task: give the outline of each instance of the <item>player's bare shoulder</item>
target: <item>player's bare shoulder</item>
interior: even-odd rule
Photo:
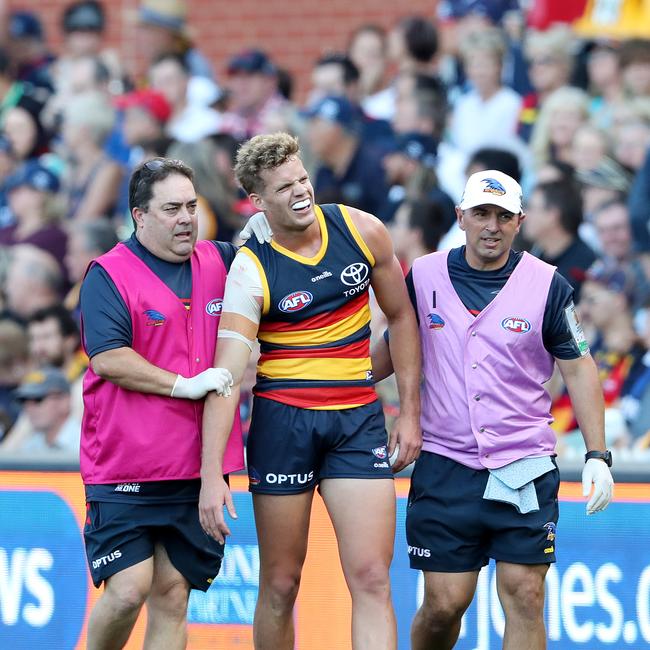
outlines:
[[[353,207],[346,206],[352,222],[357,229],[363,240],[372,253],[377,262],[392,257],[393,253],[392,243],[389,232],[383,222],[375,216],[369,213]]]

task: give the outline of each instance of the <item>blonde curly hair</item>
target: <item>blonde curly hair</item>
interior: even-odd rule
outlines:
[[[235,174],[238,181],[248,194],[261,192],[264,185],[259,172],[273,169],[285,163],[291,158],[300,155],[299,141],[288,133],[280,132],[279,133],[259,135],[252,138],[241,146],[237,154],[235,168]]]

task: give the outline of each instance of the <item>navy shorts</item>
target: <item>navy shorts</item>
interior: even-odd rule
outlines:
[[[219,571],[224,552],[224,546],[206,534],[200,525],[197,502],[141,504],[141,503],[89,501],[87,505],[87,516],[84,534],[88,563],[95,587],[114,574],[153,556],[155,543],[162,543],[173,565],[188,581],[192,588],[207,591]]]
[[[323,479],[333,478],[392,479],[393,475],[388,459],[387,436],[382,408],[379,400],[359,407],[339,410],[313,410],[286,405],[272,400],[255,397],[247,445],[247,457],[250,492],[267,494],[293,494],[311,490]]]
[[[517,564],[542,564],[555,562],[556,528],[559,513],[558,506],[559,472],[557,468],[537,478],[534,482],[540,509],[523,515],[512,505],[482,498],[489,475],[488,470],[474,470],[445,457],[429,452],[422,452],[415,465],[411,480],[406,521],[406,534],[411,568],[425,571],[454,573],[478,570],[489,562],[489,558]]]

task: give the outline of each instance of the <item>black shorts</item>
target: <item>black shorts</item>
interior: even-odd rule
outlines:
[[[206,534],[200,525],[197,502],[144,504],[140,503],[89,501],[87,505],[87,514],[84,536],[89,567],[95,587],[114,574],[153,556],[155,543],[162,543],[173,565],[188,581],[192,588],[206,591],[219,572],[224,552],[224,546]]]
[[[478,570],[492,559],[519,564],[542,564],[555,562],[556,528],[559,512],[558,506],[559,472],[557,468],[537,478],[534,482],[540,510],[522,514],[512,505],[482,498],[489,475],[488,470],[474,470],[445,457],[429,452],[422,452],[415,465],[411,480],[406,520],[406,534],[411,568],[425,571],[454,573]]]
[[[255,397],[247,445],[247,456],[250,492],[272,494],[295,494],[313,489],[323,478],[360,478],[364,479],[393,478],[387,451],[387,436],[381,404],[378,400],[364,406],[339,410],[313,410],[286,405],[272,400]]]

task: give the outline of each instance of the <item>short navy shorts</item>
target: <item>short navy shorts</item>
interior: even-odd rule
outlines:
[[[274,494],[293,494],[311,490],[324,478],[360,478],[364,479],[393,478],[387,451],[387,436],[381,403],[377,401],[358,407],[339,410],[313,410],[286,405],[272,400],[255,397],[247,445],[247,457],[250,491],[255,493]]]
[[[454,573],[478,570],[489,562],[489,558],[517,564],[542,564],[555,562],[556,528],[559,513],[558,506],[559,472],[557,468],[537,478],[534,482],[540,509],[523,515],[512,505],[482,498],[489,475],[488,470],[474,470],[445,457],[429,452],[422,452],[416,462],[412,476],[406,518],[406,534],[411,568],[425,571]]]
[[[197,502],[143,504],[126,502],[88,501],[87,506],[87,516],[84,534],[87,558],[94,585],[98,588],[102,582],[116,573],[153,556],[155,543],[162,543],[173,565],[188,581],[192,588],[207,591],[219,571],[224,552],[224,545],[219,543],[204,532],[199,521]]]

